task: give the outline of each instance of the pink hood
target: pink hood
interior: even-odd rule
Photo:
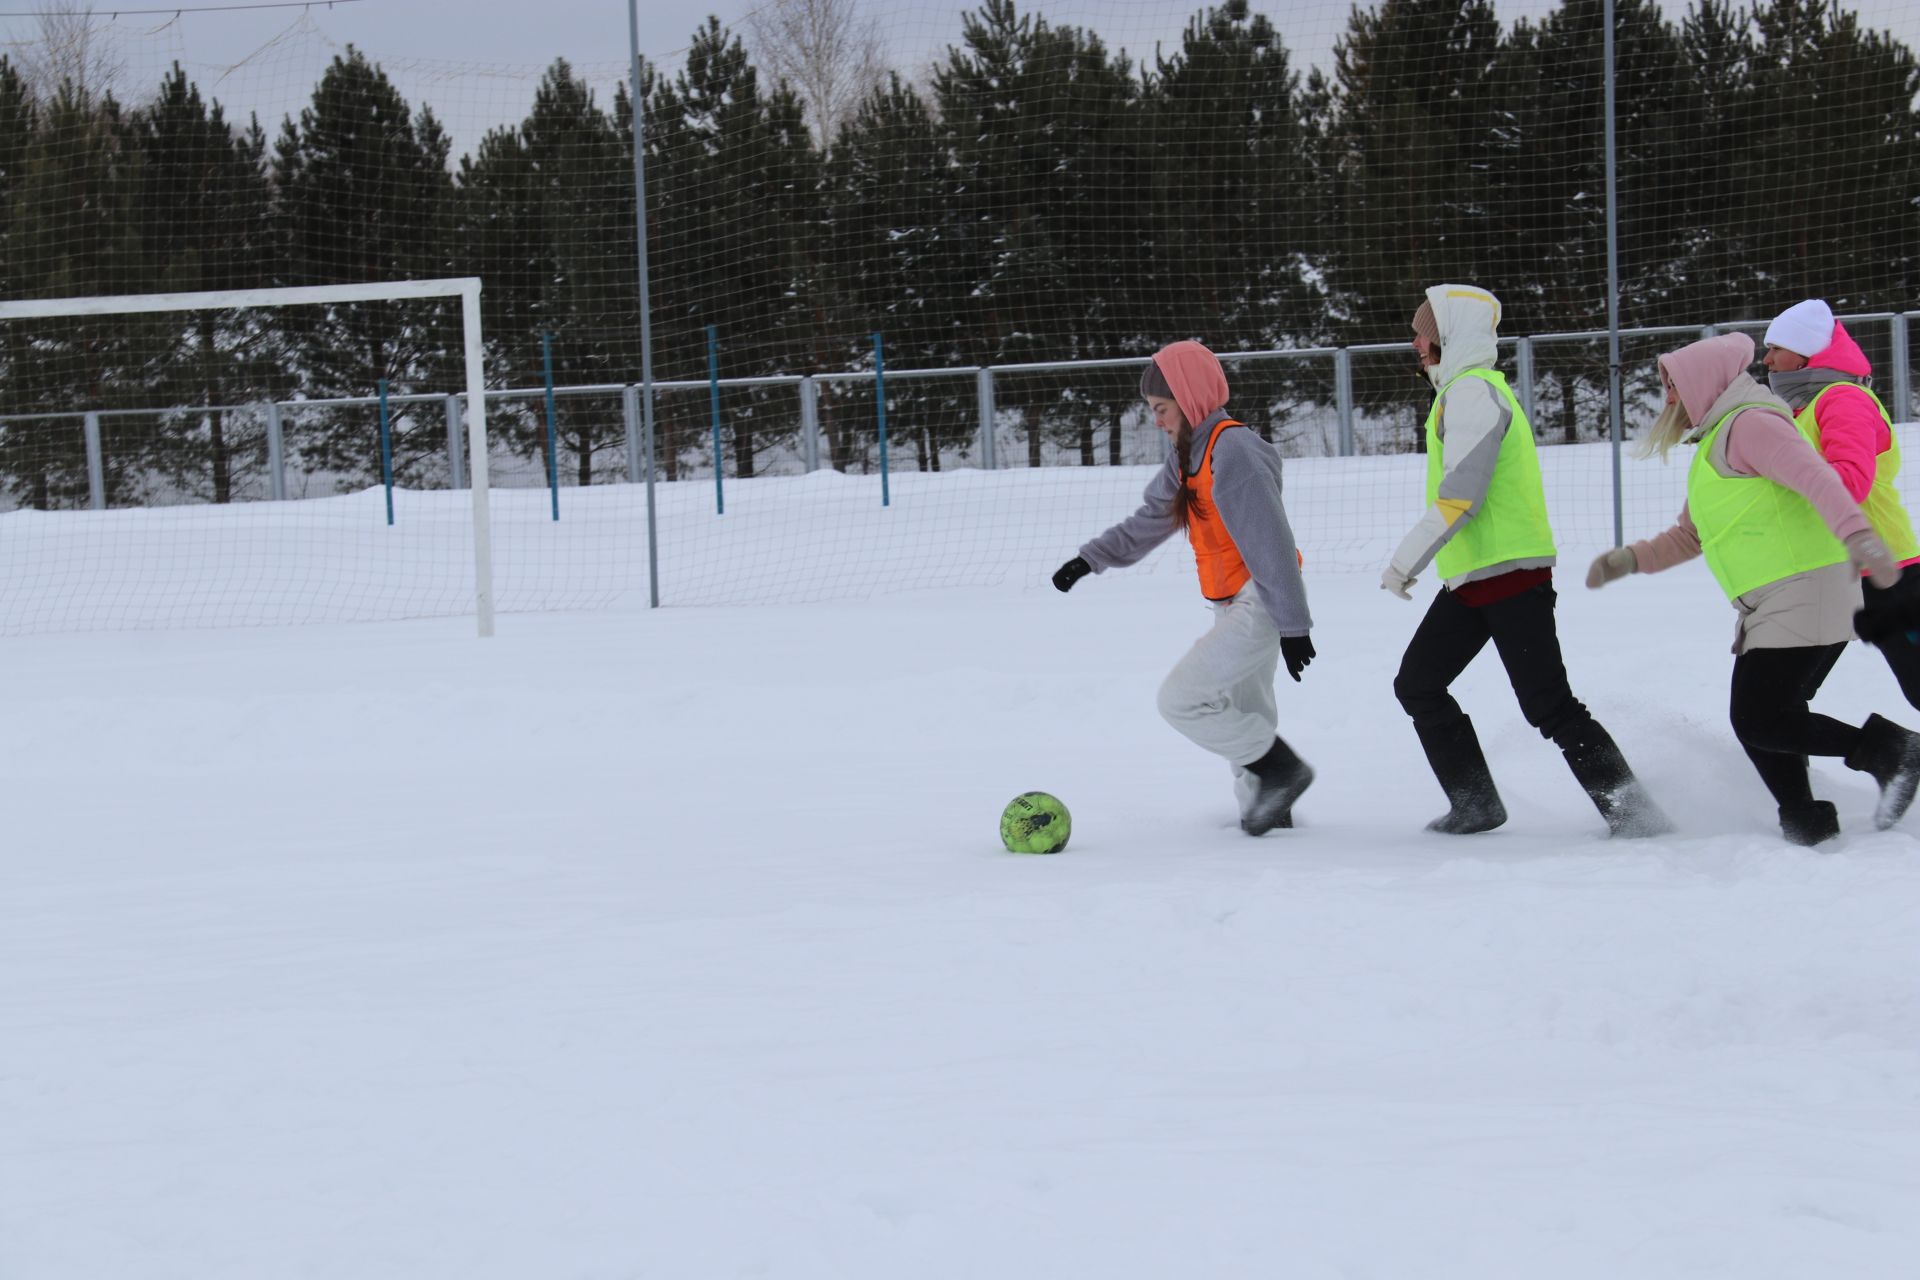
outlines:
[[[1835,320],[1831,342],[1824,350],[1809,358],[1806,367],[1816,369],[1829,369],[1853,377],[1867,377],[1872,371],[1870,363],[1858,344],[1846,331],[1843,324]]]
[[[1715,402],[1754,361],[1755,344],[1750,336],[1740,333],[1728,333],[1698,341],[1659,357],[1659,363],[1675,386],[1689,419],[1696,427],[1704,425],[1704,419]]]
[[[1187,340],[1171,343],[1156,353],[1153,359],[1172,391],[1177,404],[1189,424],[1197,428],[1210,416],[1225,405],[1228,399],[1228,385],[1222,366],[1213,353],[1199,342]]]

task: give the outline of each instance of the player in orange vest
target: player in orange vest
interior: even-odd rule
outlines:
[[[1292,805],[1314,779],[1313,771],[1278,735],[1273,681],[1281,658],[1296,682],[1315,655],[1300,561],[1282,502],[1282,463],[1277,449],[1225,412],[1229,386],[1217,357],[1197,341],[1173,342],[1156,354],[1143,375],[1140,387],[1159,427],[1175,444],[1166,462],[1149,483],[1138,511],[1088,542],[1052,576],[1054,585],[1064,593],[1085,575],[1137,563],[1177,531],[1185,531],[1194,550],[1201,592],[1214,609],[1214,623],[1163,681],[1158,698],[1159,712],[1176,730],[1232,765],[1244,831],[1255,836],[1292,825]]]

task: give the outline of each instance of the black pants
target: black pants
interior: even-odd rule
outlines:
[[[1730,718],[1734,732],[1771,793],[1781,806],[1803,806],[1812,802],[1807,760],[1808,756],[1846,756],[1855,748],[1861,732],[1858,728],[1810,710],[1809,703],[1847,646],[1840,644],[1747,650],[1735,659],[1731,683]]]
[[[1442,727],[1465,717],[1448,688],[1491,640],[1498,653],[1527,722],[1564,749],[1575,749],[1585,742],[1594,717],[1570,690],[1557,635],[1554,610],[1557,595],[1550,583],[1542,583],[1508,599],[1475,608],[1462,603],[1451,590],[1440,590],[1409,644],[1394,682],[1395,695],[1417,726]]]
[[[1892,588],[1882,589],[1863,582],[1864,611],[1877,621],[1885,620],[1889,632],[1878,646],[1909,704],[1920,709],[1920,645],[1914,637],[1920,632],[1920,565],[1903,570],[1900,580]]]

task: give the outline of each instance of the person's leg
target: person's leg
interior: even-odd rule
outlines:
[[[1449,812],[1429,823],[1428,828],[1450,834],[1470,834],[1495,828],[1507,817],[1471,722],[1448,690],[1450,685],[1484,647],[1489,637],[1481,611],[1462,605],[1450,590],[1439,591],[1408,645],[1394,683],[1395,695],[1411,718],[1430,765],[1449,802]]]
[[[1215,607],[1215,625],[1200,638],[1163,681],[1158,697],[1160,714],[1185,737],[1259,779],[1253,795],[1243,806],[1243,827],[1256,835],[1291,819],[1291,804],[1312,780],[1312,772],[1276,734],[1272,681],[1277,666],[1279,637],[1255,587],[1247,586],[1232,601]]]
[[[1812,751],[1809,742],[1850,749],[1857,741],[1859,731],[1811,712],[1808,703],[1845,647],[1843,645],[1748,650],[1735,658],[1730,691],[1730,719],[1737,738],[1777,805],[1782,832],[1793,844],[1815,845],[1838,834],[1839,828],[1834,805],[1813,797],[1808,772],[1808,755],[1835,753]]]
[[[1809,704],[1844,650],[1844,644],[1748,650],[1735,658],[1730,717],[1737,739],[1751,752],[1756,751],[1792,756],[1847,756],[1859,743],[1861,729],[1812,710]]]
[[[1228,691],[1229,700],[1262,719],[1268,726],[1268,734],[1277,740],[1278,709],[1275,694],[1275,678],[1278,666],[1279,651],[1277,643],[1272,652],[1273,660],[1241,681]],[[1242,819],[1246,818],[1261,793],[1262,778],[1244,765],[1230,764],[1236,799]],[[1291,827],[1291,812],[1273,825],[1281,827]]]
[[[1643,837],[1671,832],[1674,827],[1638,781],[1613,738],[1571,690],[1557,635],[1555,608],[1557,596],[1550,584],[1544,583],[1525,592],[1484,607],[1490,632],[1526,721],[1560,748],[1570,770],[1616,837]]]
[[[1871,621],[1872,628],[1879,637],[1876,644],[1910,706],[1920,709],[1920,643],[1916,642],[1916,622],[1920,622],[1920,566],[1909,566],[1893,588],[1882,589],[1863,583],[1863,611]]]

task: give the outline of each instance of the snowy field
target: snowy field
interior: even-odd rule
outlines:
[[[7,1280],[592,1280],[1284,1277],[1288,1280],[1599,1280],[1681,1278],[1905,1280],[1920,1253],[1920,818],[1875,834],[1867,778],[1817,761],[1816,791],[1838,803],[1846,833],[1828,852],[1790,848],[1724,721],[1731,615],[1700,566],[1587,593],[1577,581],[1598,540],[1563,536],[1562,632],[1574,681],[1683,830],[1663,840],[1613,845],[1554,750],[1524,725],[1491,652],[1460,682],[1513,817],[1500,832],[1454,840],[1420,830],[1444,803],[1388,686],[1432,583],[1411,607],[1308,552],[1319,661],[1279,691],[1284,731],[1320,772],[1292,830],[1253,841],[1238,832],[1227,771],[1157,721],[1155,686],[1208,618],[1176,553],[1155,572],[1094,577],[1063,598],[1040,583],[1079,538],[1016,562],[1007,582],[812,604],[504,615],[493,641],[475,641],[470,618],[258,629],[21,635],[0,639],[8,838],[0,863],[0,1276]],[[1002,803],[1025,788],[1054,790],[1074,809],[1073,842],[1055,858],[1006,855],[994,831]],[[1854,721],[1875,709],[1920,727],[1875,653],[1855,647],[1819,704]],[[1376,513],[1389,543],[1414,510]],[[1079,536],[1130,508],[1124,491]]]

